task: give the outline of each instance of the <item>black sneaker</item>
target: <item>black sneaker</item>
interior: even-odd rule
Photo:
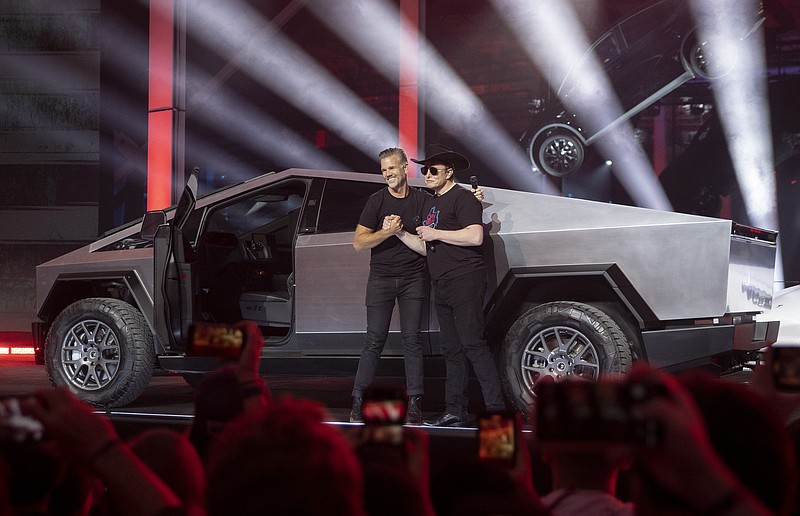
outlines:
[[[363,397],[353,397],[353,402],[349,417],[349,421],[352,423],[364,423],[363,417],[362,410]]]
[[[467,421],[467,416],[465,412],[458,415],[446,412],[433,420],[425,420],[423,423],[424,426],[451,427],[458,427],[465,426]]]

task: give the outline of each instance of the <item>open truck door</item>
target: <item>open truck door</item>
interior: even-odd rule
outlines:
[[[197,260],[196,254],[183,229],[195,208],[198,189],[197,174],[193,172],[188,181],[179,201],[171,223],[160,225],[155,233],[154,244],[154,288],[157,292],[154,296],[154,326],[160,340],[168,349],[178,351],[184,350],[189,327],[194,318]]]

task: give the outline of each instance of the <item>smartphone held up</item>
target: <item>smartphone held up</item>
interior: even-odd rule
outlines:
[[[480,414],[477,421],[478,425],[478,459],[508,466],[513,466],[517,451],[517,427],[519,420],[517,414],[511,411],[502,411],[498,412],[488,412]]]
[[[243,328],[224,324],[194,322],[190,328],[187,349],[187,355],[194,356],[216,357],[224,360],[236,361],[240,357],[245,343],[245,333]]]
[[[780,391],[789,392],[800,392],[800,345],[777,344],[772,346],[772,365],[771,369],[773,381],[776,389]]]
[[[370,441],[394,445],[401,445],[403,441],[403,424],[405,419],[407,402],[403,389],[379,388],[371,388],[366,392],[362,408],[365,427],[365,438]]]
[[[365,394],[362,407],[364,423],[357,448],[357,452],[362,461],[373,462],[404,464],[407,459],[407,454],[403,424],[405,419],[407,399],[404,390],[391,388],[379,388],[371,387]]]

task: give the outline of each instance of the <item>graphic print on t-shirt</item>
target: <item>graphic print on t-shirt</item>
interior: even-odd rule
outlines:
[[[434,205],[430,210],[426,217],[425,222],[424,220],[423,225],[431,227],[435,229],[437,227],[439,219],[440,210],[437,210]]]

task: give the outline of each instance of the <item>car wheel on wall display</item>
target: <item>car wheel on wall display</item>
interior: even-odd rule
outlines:
[[[532,139],[528,149],[529,158],[534,166],[543,173],[555,177],[562,177],[578,171],[583,164],[585,152],[584,145],[578,136],[570,130],[559,127],[547,127],[540,131]]]
[[[726,76],[734,69],[738,60],[738,45],[725,45],[720,39],[712,38],[702,40],[698,39],[697,34],[693,33],[686,41],[684,48],[684,56],[694,74],[700,77],[712,80]]]
[[[148,385],[156,365],[152,334],[141,312],[129,303],[111,298],[90,298],[74,302],[62,311],[55,320],[47,338],[45,354],[45,364],[50,380],[54,385],[67,387],[81,399],[97,407],[107,408],[123,406],[135,400]]]
[[[499,357],[499,370],[507,398],[520,412],[527,413],[535,399],[534,390],[537,384],[544,379],[559,381],[570,377],[594,381],[604,374],[613,373],[628,373],[632,364],[632,343],[618,324],[606,313],[590,305],[576,302],[550,302],[532,308],[519,317],[507,333]]]

